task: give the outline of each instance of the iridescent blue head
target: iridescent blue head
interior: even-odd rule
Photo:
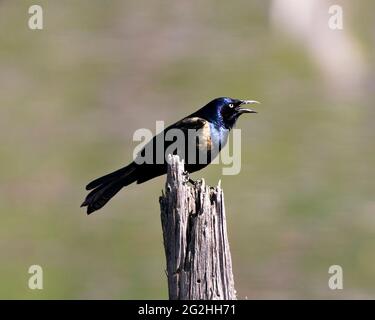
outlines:
[[[248,113],[257,113],[256,111],[249,108],[242,108],[243,105],[260,103],[254,100],[245,100],[235,99],[227,97],[221,97],[213,100],[206,105],[201,109],[194,114],[195,116],[199,116],[209,121],[227,129],[232,129],[241,114]]]

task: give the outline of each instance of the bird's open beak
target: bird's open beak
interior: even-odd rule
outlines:
[[[254,110],[249,108],[243,108],[239,107],[242,105],[253,104],[260,104],[260,102],[253,100],[241,100],[241,102],[239,106],[237,111],[239,114],[246,113],[256,113],[258,112]]]

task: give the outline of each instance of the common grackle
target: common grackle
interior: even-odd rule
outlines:
[[[170,126],[151,140],[143,149],[135,160],[125,167],[96,179],[91,182],[86,186],[86,190],[91,190],[80,207],[87,207],[87,215],[101,208],[116,194],[124,187],[134,182],[139,184],[166,173],[167,171],[167,164],[165,151],[175,143],[178,137],[178,132],[182,133],[184,140],[182,145],[177,143],[175,150],[171,153],[180,155],[185,161],[185,170],[190,173],[197,171],[207,166],[217,155],[227,142],[229,132],[233,127],[241,114],[248,113],[256,113],[256,111],[246,108],[241,108],[242,105],[249,104],[258,103],[258,101],[233,99],[226,97],[222,97],[213,100],[199,110]],[[157,157],[157,148],[162,148],[162,159]],[[148,149],[152,151],[150,159],[145,160]],[[167,138],[168,134],[174,138]],[[196,132],[195,136],[190,133]],[[142,158],[144,162],[138,161]]]

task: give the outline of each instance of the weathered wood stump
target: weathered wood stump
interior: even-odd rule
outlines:
[[[232,264],[226,228],[226,222],[224,202],[224,195],[219,183],[217,187],[213,188],[206,185],[203,179],[192,186],[187,180],[184,170],[184,163],[176,156],[170,156],[169,161],[166,185],[166,191],[160,198],[162,228],[166,258],[169,295],[169,299],[188,300],[209,300],[226,299],[231,300],[236,299],[232,269]]]

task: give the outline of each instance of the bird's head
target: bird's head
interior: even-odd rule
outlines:
[[[235,99],[227,97],[221,97],[213,100],[203,108],[211,118],[206,120],[214,120],[228,129],[232,129],[238,119],[242,114],[247,113],[258,113],[254,110],[249,108],[242,107],[245,105],[256,104],[260,103],[254,100],[245,100]]]

